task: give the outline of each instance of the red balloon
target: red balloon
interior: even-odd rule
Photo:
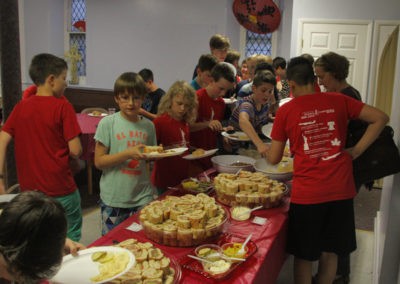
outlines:
[[[275,3],[271,0],[235,0],[233,4],[233,12],[237,20],[242,26],[251,31],[255,33],[261,34],[265,34],[270,33],[276,30],[279,26],[281,18],[281,14],[279,9]]]

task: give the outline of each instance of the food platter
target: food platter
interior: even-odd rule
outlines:
[[[194,160],[204,158],[210,156],[214,154],[219,150],[217,149],[213,149],[209,150],[206,150],[203,155],[196,155],[190,154],[182,157],[183,159],[190,160]]]
[[[61,268],[51,281],[54,283],[61,284],[78,283],[83,284],[104,283],[112,280],[120,276],[128,271],[135,263],[135,257],[128,249],[112,246],[101,246],[99,247],[95,247],[79,251],[77,256],[72,256],[71,254],[64,256]],[[126,252],[129,256],[129,261],[125,269],[121,272],[113,276],[103,280],[99,282],[93,282],[89,279],[99,274],[99,263],[92,260],[92,255],[97,252],[104,252],[104,251],[108,252],[119,253]]]
[[[235,131],[234,133],[230,134],[224,131],[224,132],[221,133],[221,135],[229,139],[237,141],[250,141],[250,139],[247,135],[246,133],[239,131]]]
[[[144,155],[149,158],[162,158],[176,156],[180,155],[187,151],[189,149],[186,147],[179,147],[181,148],[176,148],[165,150],[163,151],[165,152],[155,152],[145,153]]]
[[[212,274],[207,272],[204,268],[205,268],[200,261],[191,258],[186,256],[182,258],[179,262],[181,263],[183,268],[193,271],[207,278],[212,279],[216,279],[216,280],[225,278],[238,267],[253,255],[257,250],[257,246],[254,241],[250,240],[247,244],[246,260],[242,262],[236,262],[232,263],[229,269],[222,273],[216,274]],[[223,247],[222,246],[227,243],[243,243],[244,239],[243,237],[230,234],[224,232],[220,237],[217,242],[217,246]],[[192,254],[195,255],[194,251]]]
[[[88,116],[97,117],[103,117],[109,115],[106,113],[102,113],[98,115],[99,114],[88,113]]]

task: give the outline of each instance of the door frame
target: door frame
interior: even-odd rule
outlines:
[[[334,19],[318,19],[300,18],[298,26],[298,35],[296,46],[296,51],[299,56],[302,52],[303,40],[303,28],[304,24],[335,24],[362,25],[367,27],[367,31],[366,40],[367,44],[365,48],[365,55],[364,63],[363,78],[362,91],[364,90],[366,94],[365,100],[369,102],[369,91],[370,83],[369,85],[370,71],[372,67],[370,60],[371,56],[372,41],[373,29],[373,20],[354,20],[344,19],[340,20]]]

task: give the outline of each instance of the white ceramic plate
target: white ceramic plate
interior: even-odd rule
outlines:
[[[62,284],[67,284],[76,283],[83,284],[104,283],[112,280],[122,275],[128,271],[135,263],[135,257],[128,249],[112,246],[101,246],[99,247],[95,247],[79,251],[77,256],[68,255],[64,256],[61,268],[58,272],[53,278],[51,283]],[[128,253],[130,258],[129,262],[126,267],[124,271],[113,276],[100,282],[93,282],[89,279],[99,274],[99,270],[98,268],[100,264],[99,262],[93,262],[91,258],[92,254],[99,251],[103,251],[119,253],[124,252]]]
[[[188,148],[186,147],[182,147],[180,148],[176,148],[165,150],[168,152],[162,153],[157,152],[145,153],[144,155],[149,158],[160,158],[176,156],[183,154],[184,152],[188,150]]]
[[[225,104],[232,104],[238,101],[237,100],[236,98],[230,99],[232,98],[223,98]]]
[[[192,154],[184,156],[183,159],[189,160],[193,160],[202,158],[210,156],[214,154],[219,150],[217,149],[210,149],[212,150],[207,150],[203,155],[197,156],[193,156]]]
[[[228,138],[229,139],[237,141],[250,141],[250,138],[248,137],[246,133],[240,131],[236,131],[232,134],[229,134],[225,131],[221,133],[223,136]]]
[[[272,139],[271,136],[271,132],[273,127],[273,123],[269,123],[267,124],[263,126],[262,126],[261,130],[262,132],[267,138]]]
[[[88,116],[97,117],[103,117],[109,115],[106,113],[101,113],[100,115],[96,115],[92,113],[88,113]]]

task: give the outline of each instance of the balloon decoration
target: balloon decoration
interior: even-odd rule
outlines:
[[[279,9],[275,3],[271,0],[235,0],[233,4],[233,12],[238,22],[244,27],[248,30],[259,34],[263,34],[270,33],[276,30],[279,26],[281,18],[281,14]]]

